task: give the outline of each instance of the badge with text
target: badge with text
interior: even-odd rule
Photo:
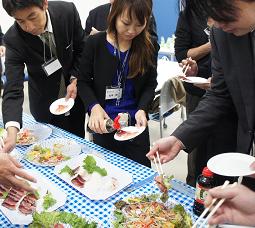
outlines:
[[[106,87],[106,91],[105,98],[106,100],[115,99],[121,99],[122,95],[122,88],[118,87],[114,87],[110,86],[108,87]]]
[[[43,64],[42,67],[47,76],[49,76],[56,72],[57,71],[62,68],[62,66],[58,59],[56,58],[51,58],[51,59]]]

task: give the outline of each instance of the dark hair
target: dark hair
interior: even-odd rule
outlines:
[[[116,21],[118,16],[120,16],[126,9],[129,19],[132,20],[133,14],[142,26],[147,21],[146,27],[144,29],[140,34],[133,39],[131,49],[129,65],[129,73],[128,77],[131,78],[136,76],[139,74],[144,74],[147,68],[153,64],[154,47],[151,41],[150,35],[148,31],[151,16],[152,12],[152,0],[115,0],[112,6],[111,12],[108,17],[108,32],[114,34],[117,39]]]
[[[232,22],[237,20],[236,15],[239,9],[235,6],[235,0],[193,0],[195,1],[197,13],[201,15],[202,14],[206,16],[206,17],[210,17],[214,19],[215,21],[224,22]],[[255,2],[255,0],[242,0],[240,1],[249,2]]]
[[[3,7],[7,13],[12,17],[15,12],[15,11],[27,8],[33,6],[37,6],[41,8],[43,8],[44,4],[44,0],[2,0],[2,3]]]

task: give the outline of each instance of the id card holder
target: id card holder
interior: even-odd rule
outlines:
[[[116,87],[108,86],[106,87],[105,100],[116,99],[118,100],[122,98],[122,88],[120,87]]]
[[[42,68],[47,76],[49,76],[56,72],[57,71],[62,68],[62,66],[58,59],[54,57],[52,58],[48,61],[43,64],[42,63]]]

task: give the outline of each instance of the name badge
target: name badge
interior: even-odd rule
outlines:
[[[105,98],[106,100],[115,99],[121,99],[122,95],[122,88],[118,87],[116,88],[110,87],[106,87],[106,91]]]
[[[62,68],[62,66],[58,59],[56,58],[51,58],[51,59],[42,65],[42,67],[47,76],[49,76],[56,72],[57,71]]]

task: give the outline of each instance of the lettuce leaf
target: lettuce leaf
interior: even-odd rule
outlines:
[[[83,168],[90,174],[94,172],[98,172],[101,176],[107,176],[107,172],[105,168],[102,168],[96,165],[96,161],[93,156],[88,155],[83,161]]]

